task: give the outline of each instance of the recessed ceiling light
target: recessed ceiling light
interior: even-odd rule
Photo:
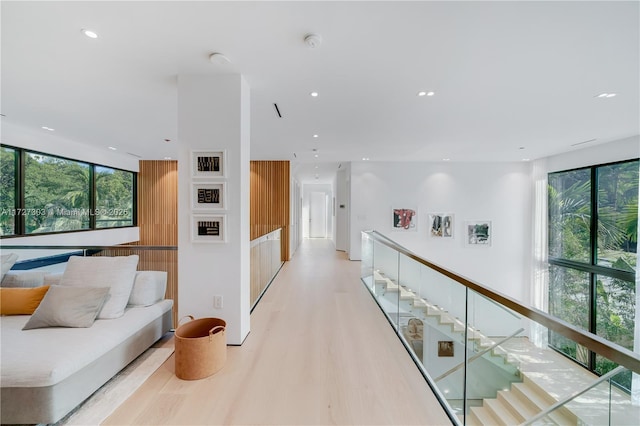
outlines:
[[[45,126],[42,126],[42,129],[49,131],[55,131],[55,129]]]
[[[98,38],[98,34],[93,31],[86,29],[82,29],[81,32],[86,36],[90,38],[94,39]]]
[[[107,147],[111,150],[115,151],[116,150],[118,149],[116,148],[111,146]]]
[[[313,137],[313,138],[317,138],[320,136],[318,134],[314,134]]]
[[[610,93],[609,95],[608,93],[606,97],[609,98],[614,97],[618,94],[614,93]]]
[[[320,167],[316,165],[315,168],[316,169],[318,169]]]
[[[368,161],[371,159],[368,157],[364,157],[363,156],[362,161]]]
[[[523,162],[527,162],[531,160],[528,158],[523,158],[522,160]]]
[[[319,94],[317,94],[319,93],[314,91],[310,93],[310,96],[314,97],[318,97]]]
[[[173,157],[164,157],[165,160],[169,160]]]
[[[443,158],[442,161],[450,161],[450,158]]]
[[[593,97],[600,98],[609,98],[614,97],[618,94],[614,93],[602,93],[595,96]]]
[[[435,92],[431,91],[430,91],[425,94],[428,96],[434,96],[435,94]]]
[[[424,91],[421,91],[417,93],[418,94],[416,95],[421,97],[426,95],[428,93]]]

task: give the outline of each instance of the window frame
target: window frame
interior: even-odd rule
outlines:
[[[590,250],[589,263],[549,256],[548,261],[549,265],[581,271],[589,274],[588,331],[597,335],[597,280],[599,275],[634,283],[636,279],[636,272],[632,272],[598,265],[598,212],[599,208],[598,197],[599,182],[598,169],[604,167],[627,163],[640,162],[640,157],[625,160],[557,171],[548,173],[548,183],[552,175],[580,170],[590,170],[590,216],[589,238]],[[588,363],[585,367],[597,374],[596,353],[589,351]],[[551,241],[551,222],[550,211],[548,210],[549,223],[547,225],[547,241]],[[551,347],[560,353],[572,359],[571,357],[550,344]],[[640,266],[636,264],[636,271]]]
[[[17,147],[6,144],[0,144],[1,147],[14,150],[16,166],[14,171],[15,175],[15,204],[14,208],[18,211],[25,208],[25,162],[26,155],[31,154],[41,155],[58,159],[88,164],[89,168],[89,207],[90,211],[95,211],[97,194],[96,195],[95,167],[103,167],[132,174],[132,224],[130,225],[107,227],[96,227],[96,219],[95,215],[89,215],[89,228],[85,229],[70,230],[53,232],[30,233],[26,233],[25,224],[25,216],[20,214],[16,214],[14,220],[14,234],[0,236],[0,239],[6,239],[28,237],[32,237],[44,235],[55,235],[71,233],[109,230],[136,227],[138,223],[137,213],[138,209],[137,183],[138,173],[133,171],[107,165],[99,164],[40,151]]]

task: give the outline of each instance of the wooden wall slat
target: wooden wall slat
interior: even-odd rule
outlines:
[[[140,245],[178,246],[178,161],[158,161],[144,160],[139,162],[138,185],[138,225],[140,229]],[[139,270],[164,270],[168,272],[166,298],[174,300],[173,313],[174,326],[177,326],[178,284],[178,258],[177,251],[147,251],[140,254]]]
[[[253,240],[281,227],[281,257],[284,262],[289,259],[290,208],[290,161],[251,161],[250,168],[251,172],[250,185],[250,239]]]

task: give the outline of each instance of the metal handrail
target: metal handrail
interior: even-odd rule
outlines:
[[[434,379],[435,382],[437,382],[465,366],[465,362],[467,365],[481,357],[486,353],[501,345],[514,337],[525,330],[521,328],[516,331],[510,335],[504,338],[498,342],[483,350],[477,353],[473,356],[455,366],[446,372]]]
[[[528,420],[521,424],[521,426],[530,425],[539,420],[547,416],[548,414],[566,404],[577,397],[587,392],[599,384],[610,379],[612,377],[620,373],[626,369],[622,366],[618,366],[618,367],[603,375],[581,390],[575,392],[563,399],[557,402]]]
[[[490,289],[427,260],[403,247],[374,230],[362,232],[372,239],[403,254],[421,264],[437,272],[501,305],[510,309],[553,331],[618,364],[623,366],[632,371],[640,374],[640,355],[594,334],[580,329],[562,320],[537,309],[523,304],[508,296]]]

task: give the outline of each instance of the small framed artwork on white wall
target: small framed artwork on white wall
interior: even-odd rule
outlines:
[[[223,210],[227,209],[226,190],[226,182],[192,182],[191,201],[193,211],[194,210]]]
[[[392,208],[392,230],[397,231],[417,231],[417,210],[414,208]]]
[[[491,246],[491,242],[492,230],[491,221],[480,220],[478,221],[467,221],[465,224],[465,243],[467,246],[482,247],[487,247]]]
[[[192,178],[224,178],[226,175],[226,151],[222,150],[219,151],[214,150],[210,151],[191,151],[191,156]]]
[[[442,238],[453,238],[454,222],[454,215],[450,213],[432,213],[428,215],[429,219],[429,225],[430,227],[429,232],[431,237]]]
[[[193,214],[191,221],[191,238],[193,243],[226,243],[226,215],[204,214]]]

